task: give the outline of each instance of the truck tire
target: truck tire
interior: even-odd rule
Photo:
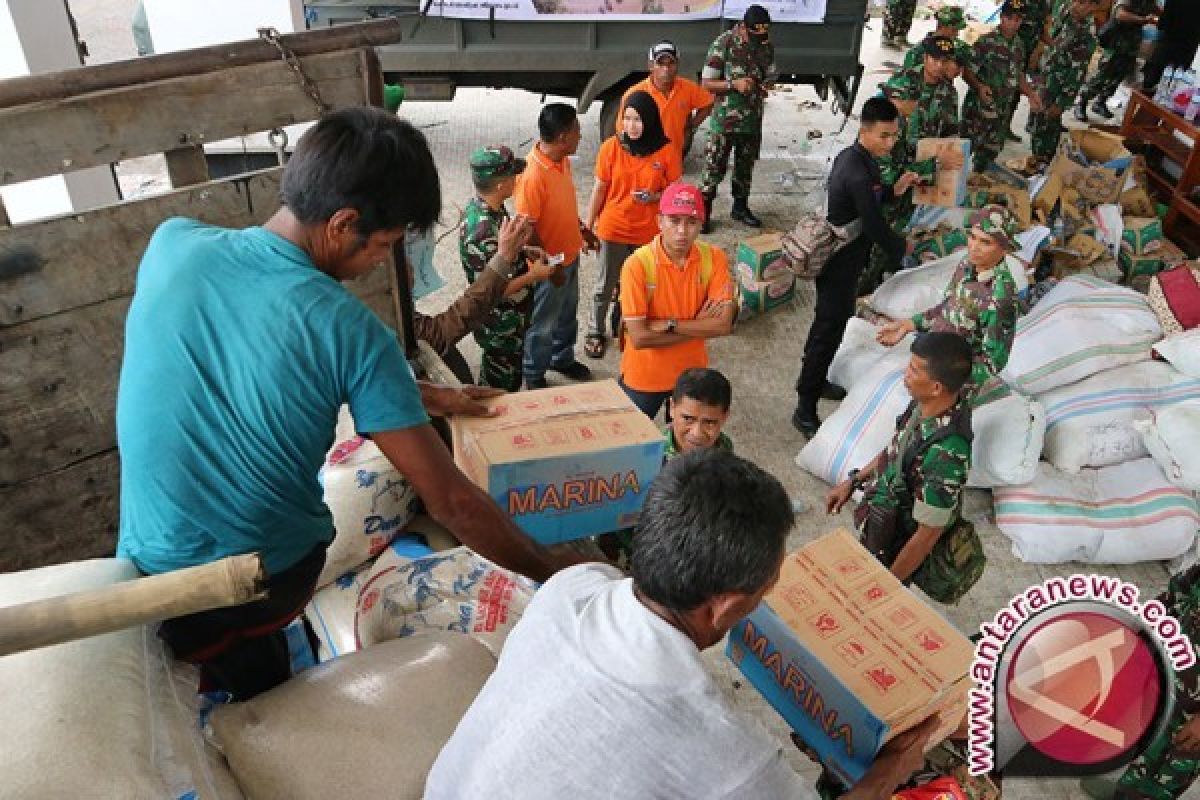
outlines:
[[[601,108],[599,124],[600,130],[600,140],[604,141],[615,133],[618,112],[621,100],[621,94],[607,97],[603,100]]]

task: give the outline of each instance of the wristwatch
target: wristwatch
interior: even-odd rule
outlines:
[[[733,89],[733,82],[731,78],[727,78],[727,91],[732,91]]]
[[[666,333],[675,333],[677,326],[677,321],[674,317],[667,320],[666,327]]]
[[[861,470],[857,468],[849,470],[847,477],[851,482],[853,489],[857,490],[862,489],[866,481],[860,478]]]

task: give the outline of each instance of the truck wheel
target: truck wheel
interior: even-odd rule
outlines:
[[[600,140],[604,141],[615,133],[617,117],[621,99],[620,95],[607,97],[603,100],[600,115],[599,128],[600,126]]]

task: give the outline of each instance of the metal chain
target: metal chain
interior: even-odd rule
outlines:
[[[273,27],[258,28],[257,32],[261,39],[275,46],[279,51],[283,60],[292,71],[305,94],[311,99],[320,117],[329,111],[330,107],[323,99],[317,87],[305,72],[294,52],[283,43],[280,32]]]

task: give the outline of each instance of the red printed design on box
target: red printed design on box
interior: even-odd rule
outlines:
[[[929,628],[919,631],[916,635],[916,641],[923,651],[930,653],[937,652],[945,648],[946,642],[944,638],[936,632]]]
[[[828,611],[823,611],[809,618],[809,623],[817,632],[821,638],[828,638],[842,630],[842,625],[834,615]]]
[[[871,683],[874,686],[881,692],[885,694],[889,692],[893,689],[900,683],[899,679],[891,669],[886,665],[881,663],[870,668],[864,673]]]
[[[857,665],[872,653],[863,643],[859,638],[851,637],[844,642],[836,646],[837,651],[846,662],[852,666]]]
[[[890,622],[900,629],[908,628],[916,621],[917,617],[911,610],[903,606],[899,606],[887,614]]]

